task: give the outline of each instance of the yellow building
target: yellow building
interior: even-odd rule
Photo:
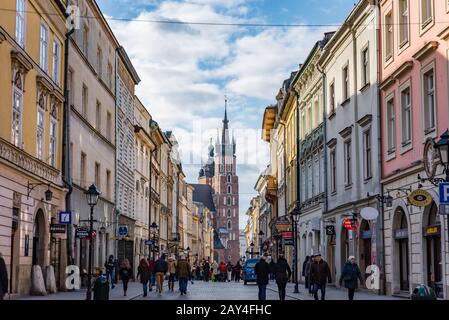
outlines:
[[[64,273],[66,262],[66,233],[50,233],[50,225],[58,222],[58,212],[64,209],[64,193],[62,175],[63,89],[64,43],[66,30],[65,7],[63,2],[54,0],[1,0],[0,5],[0,82],[1,86],[0,103],[1,108],[0,129],[0,226],[0,249],[8,266],[12,293],[29,294],[31,289],[39,293],[45,290],[43,280],[38,287],[31,288],[32,269],[51,275],[46,268],[50,266],[54,266],[57,286],[63,286]]]

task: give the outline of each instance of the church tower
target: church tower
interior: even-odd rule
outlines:
[[[225,110],[221,135],[217,134],[215,147],[209,147],[209,159],[206,165],[204,165],[200,171],[199,183],[211,184],[214,191],[214,199],[216,210],[214,221],[214,227],[216,234],[222,245],[215,249],[214,259],[218,262],[222,261],[236,263],[240,257],[239,232],[239,183],[237,174],[236,153],[236,146],[235,137],[230,138],[229,123],[227,112],[227,98],[225,101]]]

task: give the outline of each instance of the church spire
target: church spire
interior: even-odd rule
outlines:
[[[222,143],[223,149],[223,155],[224,153],[225,147],[223,146],[231,144],[230,143],[229,134],[229,125],[228,127],[229,121],[227,115],[227,97],[225,94],[225,111],[223,123],[222,138],[221,145]]]
[[[227,116],[227,97],[225,94],[225,111],[223,123],[224,124],[223,127],[224,129],[228,129],[228,124],[229,122]]]

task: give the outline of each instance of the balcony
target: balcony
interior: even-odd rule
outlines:
[[[277,193],[278,187],[277,180],[275,177],[271,176],[267,176],[267,184],[265,198],[269,203],[273,203],[276,201],[277,197]]]

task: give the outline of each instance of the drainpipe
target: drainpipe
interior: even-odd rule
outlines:
[[[119,219],[121,214],[119,209],[117,208],[118,204],[118,174],[117,155],[118,137],[117,139],[118,123],[117,116],[118,102],[117,98],[118,86],[118,57],[117,59],[118,47],[115,50],[115,81],[114,85],[115,89],[114,95],[115,105],[115,146],[115,154],[114,163],[115,169],[114,177],[115,203],[114,210],[115,216],[114,245],[115,246],[114,251],[115,255],[115,259],[118,260],[118,243],[117,234]]]
[[[376,48],[377,52],[376,55],[377,77],[376,81],[377,95],[377,119],[378,141],[378,168],[380,196],[383,196],[384,192],[384,187],[381,181],[383,175],[382,164],[382,160],[381,115],[381,92],[380,88],[381,70],[381,51],[380,47],[381,43],[380,16],[380,2],[376,0],[376,17],[375,21],[376,25]],[[378,226],[376,229],[376,237],[378,246],[377,253],[377,259],[380,275],[380,287],[378,292],[381,296],[386,294],[385,264],[385,254],[384,221],[385,211],[383,202],[379,202],[379,211]]]
[[[152,211],[152,164],[153,154],[153,150],[150,150],[149,157],[150,155],[149,164],[149,208],[149,224],[148,222],[149,232],[148,239],[152,238],[151,237]],[[151,132],[151,128],[150,126],[150,130]],[[153,245],[154,247],[154,242]]]
[[[70,108],[69,97],[70,97],[68,85],[67,83],[68,79],[69,65],[68,61],[69,57],[69,51],[71,36],[75,31],[73,24],[72,27],[66,34],[65,41],[64,66],[64,103],[63,107],[64,111],[63,122],[63,170],[62,177],[65,188],[68,190],[65,196],[65,206],[66,211],[71,211],[71,195],[73,190],[71,172],[70,127]],[[67,261],[68,265],[73,264],[72,235],[72,225],[67,225]]]

